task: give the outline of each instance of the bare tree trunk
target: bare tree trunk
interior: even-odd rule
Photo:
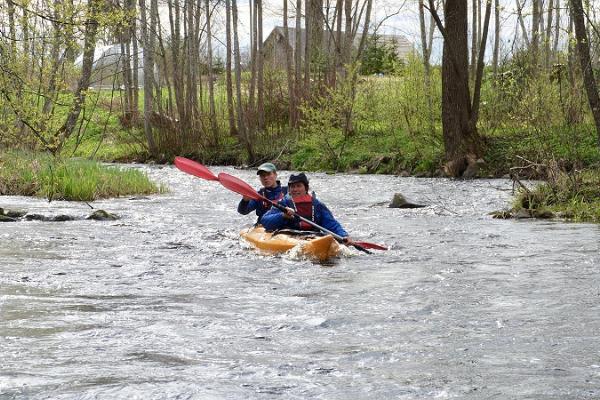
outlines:
[[[352,21],[353,17],[352,12],[352,0],[344,0],[345,22],[345,34],[343,52],[343,64],[348,65],[351,60],[351,54],[353,45],[352,26]]]
[[[257,6],[257,28],[258,40],[257,63],[257,106],[258,126],[259,130],[263,130],[265,125],[264,95],[264,61],[263,38],[263,5],[262,0],[256,0]]]
[[[308,98],[311,93],[310,83],[311,77],[311,62],[313,55],[313,50],[311,41],[312,37],[312,28],[313,24],[312,20],[313,18],[311,4],[310,5],[311,0],[305,0],[304,4],[305,10],[305,35],[304,50],[304,85],[303,92],[305,93],[305,97]]]
[[[185,78],[185,101],[187,113],[187,118],[186,125],[191,127],[195,130],[198,125],[199,121],[198,92],[198,80],[196,74],[199,60],[196,56],[197,50],[197,43],[194,26],[195,27],[194,11],[195,0],[185,0],[184,15],[184,49],[186,56],[183,60],[183,75]],[[200,13],[200,7],[196,10]]]
[[[50,54],[50,72],[47,77],[48,81],[48,85],[42,111],[42,115],[48,115],[53,105],[53,101],[56,93],[56,85],[58,77],[58,72],[61,62],[60,57],[61,27],[59,22],[62,17],[59,12],[60,4],[58,0],[54,0],[53,11],[53,19],[52,23],[53,27],[52,34],[52,40]],[[42,123],[45,124],[46,120]]]
[[[257,0],[250,0],[251,8],[252,10],[250,14],[251,30],[251,71],[249,93],[248,107],[246,117],[248,124],[247,129],[253,129],[255,124],[255,97],[257,76],[257,48],[258,50],[257,33]]]
[[[64,57],[65,61],[68,65],[74,65],[75,61],[75,52],[74,29],[75,25],[74,20],[74,12],[75,8],[73,0],[65,0],[64,3],[64,7],[63,7],[65,11],[63,17],[66,23],[62,25],[64,31],[63,35],[65,39],[65,53]]]
[[[169,12],[169,16],[171,36],[171,53],[173,69],[173,85],[175,96],[175,101],[180,122],[184,131],[188,130],[185,104],[184,97],[185,90],[184,89],[182,77],[182,64],[180,52],[180,42],[181,38],[180,29],[180,8],[178,0],[168,0],[167,3]]]
[[[73,131],[85,102],[87,88],[89,87],[96,45],[96,37],[98,29],[98,11],[99,4],[94,0],[88,0],[88,12],[85,23],[84,42],[84,46],[81,76],[74,94],[74,101],[64,123],[55,134],[55,148],[48,149],[54,154],[58,154],[64,144],[65,140],[69,138]]]
[[[540,15],[541,17],[540,9],[540,5],[538,1],[532,1],[532,24],[531,47],[531,53],[533,65],[534,69],[538,65],[539,57],[539,51],[540,33],[539,35],[540,27]]]
[[[430,57],[431,55],[431,48],[432,50],[434,36],[436,23],[435,22],[433,15],[430,14],[430,25],[428,35],[428,49],[430,49]]]
[[[27,76],[29,71],[31,71],[31,63],[29,62],[30,56],[30,51],[32,47],[34,47],[31,43],[30,33],[30,29],[29,12],[27,7],[22,6],[22,12],[20,28],[22,29],[23,41],[23,64],[26,70],[24,75]]]
[[[12,57],[16,57],[17,53],[17,40],[15,18],[16,11],[15,10],[15,6],[13,0],[6,0],[7,4],[9,24],[9,37],[11,42],[10,47],[11,48],[10,55]]]
[[[299,106],[299,103],[303,97],[303,93],[301,89],[301,84],[302,78],[301,71],[302,51],[301,28],[302,0],[296,0],[296,15],[295,22],[296,26],[295,33],[295,91],[297,106]],[[296,120],[299,120],[298,116],[296,116]],[[295,109],[298,110],[298,107]]]
[[[444,167],[446,174],[457,177],[463,175],[469,166],[475,165],[482,152],[481,141],[476,128],[476,120],[472,119],[472,106],[470,97],[468,71],[468,14],[467,5],[464,0],[446,0],[444,17],[446,26],[443,26],[433,4],[433,0],[429,0],[430,9],[444,38],[442,69],[442,121],[446,163]]]
[[[138,39],[136,34],[137,28],[137,24],[135,15],[136,11],[136,5],[135,0],[127,0],[128,4],[128,8],[132,16],[131,19],[130,34],[132,66],[131,77],[130,81],[132,85],[131,92],[131,100],[132,98],[131,110],[134,114],[135,119],[139,114],[139,89],[140,85],[139,80],[139,54]]]
[[[242,100],[241,81],[241,61],[239,45],[238,28],[238,19],[237,0],[232,0],[232,11],[233,27],[234,47],[235,68],[236,82],[237,102],[238,118],[238,128],[241,135],[243,137],[250,162],[254,162],[256,158],[254,153],[253,144],[250,136],[249,131],[245,125]]]
[[[162,28],[157,30],[158,35],[157,36],[159,47],[161,51],[161,56],[163,64],[163,68],[164,72],[163,74],[168,93],[167,104],[167,113],[171,116],[173,115],[175,108],[173,102],[173,93],[172,86],[170,81],[169,72],[169,66],[166,57],[167,55],[162,36]],[[157,20],[160,26],[160,19]],[[137,105],[136,108],[137,111]]]
[[[553,56],[553,60],[555,58],[558,52],[558,47],[560,31],[560,11],[561,9],[560,4],[560,0],[556,0],[556,8],[555,6],[556,14],[556,19],[555,17],[556,24],[554,34],[553,47],[552,52]]]
[[[121,65],[122,82],[124,90],[122,94],[124,106],[123,107],[123,113],[126,118],[134,119],[137,112],[137,105],[134,100],[134,91],[133,74],[137,75],[136,62],[132,72],[132,43],[135,38],[135,31],[132,25],[136,23],[134,14],[135,6],[131,0],[124,0],[123,9],[127,10],[131,15],[127,20],[127,25],[120,29],[119,34],[120,39],[121,55],[120,59]],[[135,50],[133,50],[134,56],[137,57]]]
[[[354,104],[356,97],[356,90],[358,74],[358,70],[353,64],[351,74],[350,98],[351,100],[344,113],[344,135],[347,137],[353,133],[354,129],[352,121]],[[365,16],[363,30],[356,55],[356,60],[360,60],[362,53],[363,52],[368,34],[370,20],[370,16],[372,8],[373,0],[366,0],[366,14]]]
[[[544,66],[547,71],[550,67],[551,53],[552,27],[553,17],[554,11],[554,7],[553,0],[549,0],[548,9],[548,13],[546,31],[544,38]]]
[[[589,103],[594,119],[597,135],[597,144],[600,149],[600,98],[592,67],[588,37],[585,25],[585,20],[583,6],[581,0],[570,0],[571,8],[571,12],[575,29],[575,34],[577,42],[577,53],[578,53],[584,80],[584,84],[586,91]]]
[[[141,30],[142,34],[143,54],[143,58],[144,64],[143,68],[144,74],[144,130],[150,154],[154,156],[157,154],[157,150],[152,130],[151,120],[154,100],[153,96],[154,78],[154,51],[156,19],[154,9],[157,7],[156,0],[151,0],[150,11],[150,21],[146,18],[147,13],[145,0],[139,0]]]
[[[336,87],[337,75],[342,73],[343,57],[342,27],[343,4],[343,0],[336,0],[335,23],[335,31],[332,35],[335,39],[335,55],[333,65],[334,65],[333,72],[332,70],[333,76],[331,85],[334,89]]]
[[[517,17],[523,34],[523,38],[525,42],[527,48],[530,48],[530,42],[527,33],[527,29],[526,29],[523,17],[521,0],[516,0],[517,12]]]
[[[495,84],[497,76],[498,70],[499,54],[500,38],[500,7],[499,0],[495,0],[494,7],[495,16],[494,21],[494,38],[493,57],[492,64],[493,68],[494,84]]]
[[[209,112],[211,128],[213,136],[214,145],[218,146],[219,137],[215,106],[214,91],[213,59],[212,48],[212,39],[211,20],[210,5],[209,0],[205,0],[206,25],[207,43],[208,80],[209,100]]]
[[[310,18],[310,40],[312,52],[310,59],[313,71],[317,73],[317,78],[321,79],[321,69],[320,64],[323,58],[323,0],[309,0],[309,5],[311,17]]]
[[[286,71],[288,87],[289,109],[289,123],[290,127],[296,127],[296,97],[294,89],[293,64],[292,57],[292,50],[289,39],[288,16],[288,0],[284,0],[283,9],[283,23],[286,60]]]
[[[130,111],[132,107],[132,102],[131,95],[132,91],[131,74],[131,51],[128,40],[127,35],[123,32],[120,33],[121,39],[121,44],[120,42],[121,52],[120,62],[121,64],[121,72],[123,81],[123,85],[124,91],[122,92],[123,104],[123,115],[126,116],[130,115]]]
[[[236,130],[233,96],[232,73],[232,55],[233,53],[231,39],[231,0],[225,0],[226,10],[226,83],[227,105],[229,125],[229,131],[231,135],[237,134],[237,128]]]
[[[419,15],[421,38],[423,52],[422,56],[424,69],[424,78],[425,94],[428,106],[429,122],[429,128],[432,133],[435,131],[435,124],[433,106],[433,100],[431,90],[431,76],[430,53],[430,49],[427,38],[427,30],[425,22],[424,4],[423,0],[419,0]]]
[[[478,0],[472,0],[472,19],[471,23],[472,27],[471,44],[470,70],[470,75],[474,80],[476,66],[477,62],[477,50],[478,32],[477,28],[478,28],[477,22],[478,8]]]
[[[484,67],[484,57],[489,27],[489,23],[492,5],[492,0],[486,0],[486,5],[485,18],[481,40],[479,47],[480,48],[475,79],[475,86],[473,92],[472,109],[471,120],[475,130],[479,115],[480,96]]]

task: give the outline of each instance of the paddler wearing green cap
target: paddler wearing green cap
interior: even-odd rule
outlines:
[[[257,170],[257,174],[259,177],[262,187],[257,190],[258,193],[272,201],[277,202],[283,199],[288,192],[287,186],[281,186],[280,180],[277,180],[277,168],[273,163],[267,162],[260,165]],[[260,223],[261,217],[272,207],[268,202],[251,199],[244,196],[238,205],[238,212],[243,215],[246,215],[253,211],[255,211],[258,218],[256,224]]]

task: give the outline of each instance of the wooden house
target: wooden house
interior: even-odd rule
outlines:
[[[272,69],[285,69],[286,63],[286,46],[292,50],[292,63],[294,59],[293,55],[296,45],[296,40],[297,32],[295,28],[288,27],[288,39],[287,44],[285,38],[285,32],[283,27],[277,26],[271,32],[264,42],[263,46],[265,67]],[[397,56],[401,60],[406,60],[410,53],[414,52],[414,45],[408,39],[401,35],[382,35],[378,34],[375,39],[381,44],[390,44],[395,47]],[[324,30],[321,48],[321,54],[326,58],[333,57],[334,51],[334,43],[328,30]],[[304,58],[306,39],[306,29],[300,29],[300,53],[302,60]],[[356,36],[353,46],[356,50],[360,41],[360,35]],[[342,39],[345,34],[342,32]]]

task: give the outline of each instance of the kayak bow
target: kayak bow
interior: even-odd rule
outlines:
[[[317,236],[308,236],[304,235],[300,236],[292,235],[288,233],[266,232],[262,226],[246,229],[240,233],[241,237],[248,241],[251,245],[260,250],[275,254],[286,252],[294,248],[298,247],[302,254],[314,259],[317,259],[322,262],[338,255],[341,249],[339,244],[331,235]]]

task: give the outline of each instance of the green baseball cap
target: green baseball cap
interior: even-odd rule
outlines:
[[[261,173],[262,172],[276,172],[277,170],[276,166],[272,163],[267,163],[269,162],[261,164],[258,168],[257,175]]]

